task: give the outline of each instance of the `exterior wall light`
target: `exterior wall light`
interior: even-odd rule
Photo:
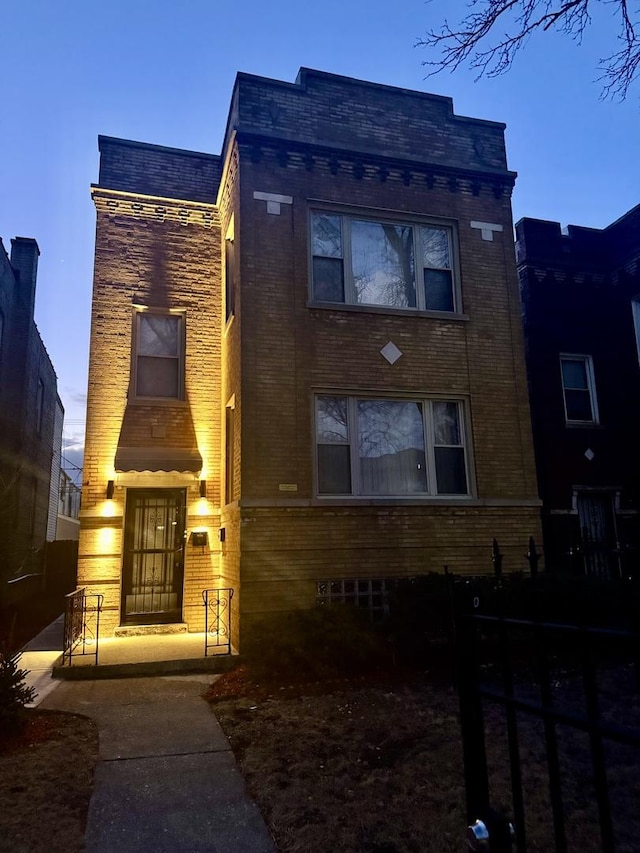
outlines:
[[[205,481],[204,479],[199,481],[199,495],[202,499],[206,497],[206,479]]]
[[[109,480],[107,484],[106,495],[106,500],[112,500],[114,496],[114,486],[115,488],[114,480]]]

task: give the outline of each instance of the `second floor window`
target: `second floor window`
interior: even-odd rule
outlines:
[[[183,316],[178,314],[169,314],[141,311],[136,316],[135,393],[135,397],[149,397],[183,399]]]
[[[459,310],[454,261],[453,230],[450,226],[417,222],[407,223],[357,217],[315,210],[311,215],[313,299],[317,301],[393,307],[392,308],[452,312]]]
[[[571,424],[586,424],[599,422],[592,357],[587,355],[561,355],[560,360],[566,423]]]

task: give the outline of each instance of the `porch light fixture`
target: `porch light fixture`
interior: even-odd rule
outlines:
[[[203,479],[199,481],[199,495],[202,499],[206,497],[206,480]]]
[[[114,480],[109,480],[107,484],[106,495],[106,499],[108,500],[112,500],[114,496]]]

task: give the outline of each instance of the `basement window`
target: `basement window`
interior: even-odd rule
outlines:
[[[316,586],[316,605],[321,606],[338,603],[351,605],[367,610],[371,617],[372,621],[382,621],[388,613],[387,582],[383,579],[363,579],[344,579],[318,580]]]

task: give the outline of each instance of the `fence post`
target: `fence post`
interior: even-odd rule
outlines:
[[[530,573],[532,579],[537,579],[538,575],[538,566],[540,555],[538,554],[534,538],[530,535],[529,540],[529,548],[527,553],[525,556],[529,563]]]
[[[502,578],[502,569],[503,555],[501,554],[497,540],[494,537],[492,545],[492,559],[495,578],[499,585]]]
[[[455,632],[455,676],[458,689],[465,783],[467,818],[471,822],[484,817],[489,809],[489,788],[482,703],[479,691],[475,624],[470,612],[460,613],[460,604],[455,598],[453,583],[451,585]],[[470,609],[467,602],[466,611]]]

